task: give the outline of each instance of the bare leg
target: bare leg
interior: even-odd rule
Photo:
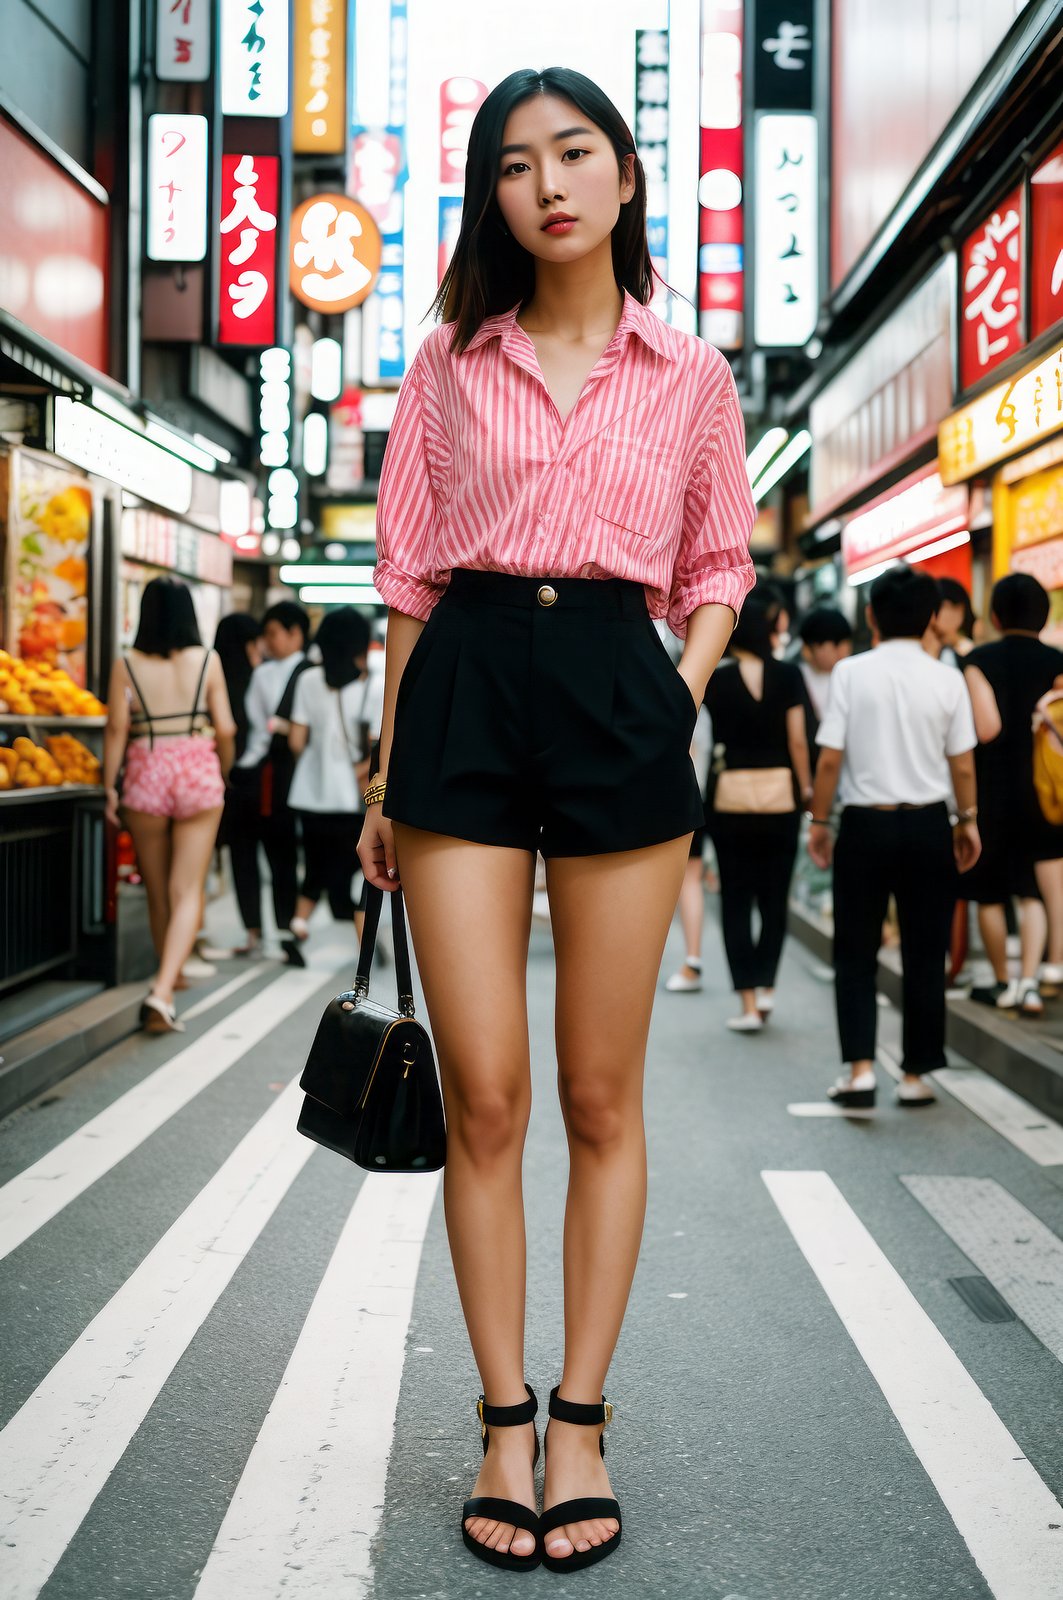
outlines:
[[[1003,904],[978,905],[978,923],[983,946],[997,982],[1008,983],[1008,974],[1006,948],[1007,928]]]
[[[1063,860],[1042,861],[1035,864],[1036,879],[1047,914],[1048,922],[1048,937],[1045,959],[1051,965],[1063,965]]]
[[[198,931],[204,883],[222,809],[217,806],[187,819],[173,821],[169,895],[171,912],[153,992],[172,1006],[174,984],[193,946]]]
[[[646,1151],[642,1108],[645,1050],[658,971],[687,860],[690,834],[646,849],[596,856],[549,859],[547,873],[557,966],[556,1034],[560,1097],[568,1134],[570,1169],[564,1243],[565,1293],[565,1357],[560,1386],[561,1397],[582,1404],[599,1400],[626,1308],[642,1236],[646,1194]],[[610,1495],[609,1480],[598,1449],[599,1430],[551,1421],[543,1509],[574,1497]],[[617,1529],[611,1518],[561,1527],[548,1536],[549,1554],[561,1557],[603,1542]]]
[[[685,951],[688,956],[701,957],[703,924],[704,920],[704,892],[702,884],[702,859],[698,856],[688,860],[679,896],[679,913],[685,941]],[[699,975],[698,971],[685,963],[681,969],[682,975],[692,980]]]
[[[1048,925],[1046,908],[1039,899],[1025,898],[1019,901],[1019,911],[1021,946],[1021,978],[1026,979],[1036,979],[1039,967],[1044,955]]]
[[[507,1406],[524,1402],[524,1347],[526,1254],[521,1162],[532,1097],[526,997],[534,854],[516,849],[479,845],[395,823],[396,850],[417,962],[438,1055],[449,1143],[444,1178],[444,1208],[457,1285],[485,1397],[491,1405]],[[494,1429],[473,1493],[510,1499],[534,1508],[532,1426]],[[492,1548],[527,1556],[534,1549],[534,1537],[509,1525],[477,1518],[468,1523],[469,1533]]]
[[[139,865],[146,889],[151,936],[157,959],[161,957],[170,916],[169,890],[171,846],[171,818],[123,808],[123,819],[132,835]]]

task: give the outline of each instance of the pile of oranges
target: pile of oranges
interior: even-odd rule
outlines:
[[[15,789],[30,789],[67,784],[98,785],[100,781],[100,764],[89,749],[71,735],[63,734],[47,738],[45,748],[24,737],[15,738],[12,748],[0,747],[0,791]]]
[[[0,711],[24,716],[41,715],[70,716],[99,716],[105,714],[106,708],[94,695],[76,685],[66,672],[45,662],[31,664],[11,656],[8,652],[0,650]]]

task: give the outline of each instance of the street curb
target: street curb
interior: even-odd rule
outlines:
[[[137,1030],[144,993],[143,982],[108,989],[8,1041],[0,1050],[0,1117],[5,1117]]]
[[[950,1048],[1004,1084],[1043,1113],[1063,1124],[1063,1055],[1033,1036],[1029,1030],[1037,1024],[1025,1025],[968,1000],[946,1000],[946,1042]],[[832,936],[821,921],[803,907],[791,902],[788,919],[789,932],[818,959],[829,965],[832,961]],[[901,1003],[901,972],[899,951],[881,950],[878,965],[878,987],[895,1006]]]

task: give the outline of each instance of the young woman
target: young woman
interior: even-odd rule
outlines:
[[[307,921],[323,892],[327,894],[334,919],[354,920],[360,939],[364,917],[355,909],[351,883],[359,868],[357,847],[364,815],[362,793],[369,775],[368,744],[378,722],[379,697],[366,666],[371,628],[363,615],[350,605],[326,614],[314,638],[323,662],[302,672],[296,686],[287,743],[297,760],[289,796],[289,805],[300,818],[306,868],[290,929],[300,943],[309,936]]]
[[[173,1008],[173,990],[199,930],[206,877],[221,815],[227,774],[233,762],[235,729],[221,665],[215,652],[203,649],[189,589],[177,579],[156,578],[145,587],[134,648],[114,663],[110,683],[104,753],[107,819],[119,822],[118,774],[125,758],[121,813],[133,837],[148,896],[149,919],[159,966],[140,1015],[148,1032],[183,1031]]]
[[[483,1466],[462,1517],[463,1541],[481,1559],[510,1568],[587,1566],[616,1550],[622,1523],[603,1460],[604,1384],[636,1267],[645,1210],[644,1053],[660,959],[702,804],[688,751],[697,708],[753,579],[747,548],[752,519],[740,410],[728,363],[707,343],[672,329],[651,313],[645,177],[628,127],[602,91],[576,71],[516,71],[488,95],[471,128],[462,229],[436,305],[444,319],[417,352],[401,391],[379,490],[377,588],[390,607],[380,759],[358,853],[370,882],[403,889],[440,1065],[449,1132],[444,1205],[458,1287],[482,1384]],[[524,1377],[525,1229],[520,1170],[531,1099],[525,974],[537,848],[545,856],[557,971],[555,1044],[571,1165],[564,1238],[565,1353],[547,1435],[543,1517],[535,1516],[536,1400]],[[662,615],[686,644],[678,672],[650,622]]]
[[[715,756],[707,818],[720,867],[721,917],[728,964],[743,1010],[726,1025],[738,1033],[758,1032],[773,1009],[775,979],[785,936],[788,898],[799,834],[798,795],[807,805],[812,792],[803,685],[798,665],[774,659],[779,611],[776,603],[755,597],[747,603],[728,647],[734,662],[713,675],[705,700],[712,721]],[[759,933],[753,938],[754,910],[758,913]]]

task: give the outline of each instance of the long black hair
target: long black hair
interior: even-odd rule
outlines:
[[[766,661],[772,658],[772,645],[779,614],[779,605],[767,596],[750,595],[745,601],[728,644],[729,653],[740,648]]]
[[[355,660],[366,655],[370,639],[370,626],[364,615],[353,606],[343,606],[326,614],[316,631],[315,642],[321,655],[326,683],[333,688],[340,689],[363,675]]]
[[[656,274],[651,261],[646,232],[647,180],[629,127],[611,100],[590,78],[572,69],[554,67],[541,70],[521,69],[510,74],[487,95],[474,120],[469,137],[461,227],[454,254],[431,310],[445,322],[456,324],[453,350],[461,354],[486,317],[510,310],[518,299],[523,307],[531,300],[535,284],[535,259],[507,230],[495,195],[506,120],[516,107],[538,94],[555,96],[571,103],[611,140],[621,172],[625,155],[634,155],[635,192],[631,200],[623,204],[611,237],[615,281],[643,305],[649,302]]]
[[[245,699],[250,683],[253,669],[247,653],[247,645],[262,636],[263,626],[259,620],[245,612],[232,612],[221,618],[216,631],[214,648],[220,660],[232,710],[240,736],[246,737],[247,725]]]
[[[169,658],[172,652],[202,644],[191,594],[186,584],[175,578],[159,577],[150,580],[142,593],[138,629],[132,648],[144,654]]]

